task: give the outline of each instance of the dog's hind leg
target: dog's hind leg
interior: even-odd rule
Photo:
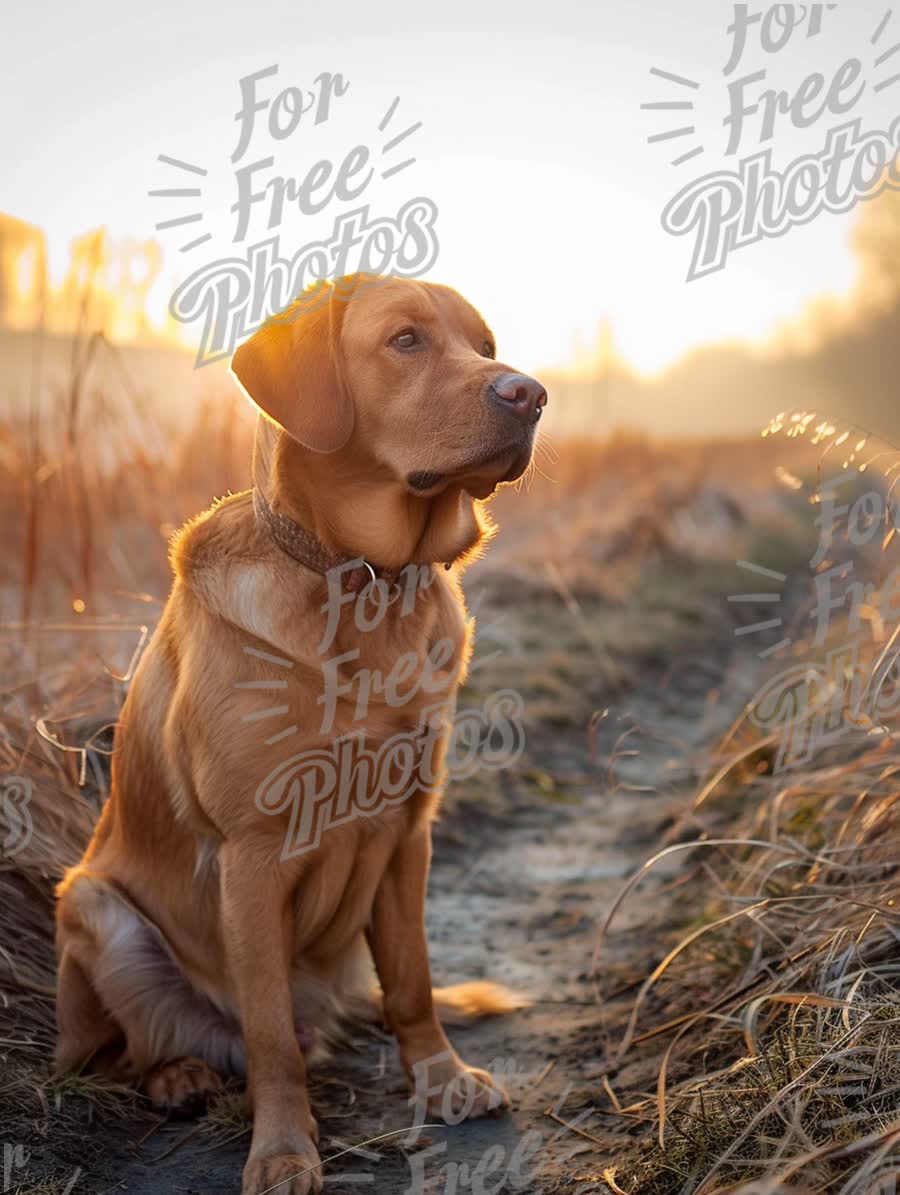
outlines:
[[[143,1077],[141,1087],[145,1094],[157,1108],[177,1117],[201,1115],[205,1111],[210,1097],[221,1091],[224,1085],[221,1077],[200,1058],[185,1056],[156,1066]]]
[[[210,1095],[222,1090],[222,1080],[202,1059],[187,1057],[159,1063],[141,1076],[129,1056],[126,1035],[105,1009],[88,977],[70,949],[65,949],[61,959],[58,974],[57,1012],[58,1037],[55,1055],[55,1072],[61,1074],[81,1070],[122,1083],[137,1083],[155,1106],[175,1115],[192,1115],[202,1112]]]
[[[136,1080],[154,1102],[170,1111],[196,1111],[202,1106],[206,1096],[222,1087],[216,1070],[239,1071],[244,1057],[239,1031],[211,1001],[193,988],[173,957],[161,932],[135,909],[121,893],[100,877],[81,871],[68,880],[60,894],[59,919],[61,957],[58,1014],[60,1036],[57,1051],[57,1069],[61,1071],[85,1065],[120,1080]]]
[[[125,1039],[121,1029],[105,1009],[87,975],[70,947],[65,947],[62,952],[58,969],[56,1010],[58,1034],[54,1061],[56,1074],[63,1074],[90,1066],[93,1059],[110,1058],[118,1044],[122,1053],[125,1047]]]

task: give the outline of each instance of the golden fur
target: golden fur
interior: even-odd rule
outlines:
[[[402,801],[327,829],[313,849],[284,857],[292,810],[261,808],[257,797],[268,776],[302,752],[327,749],[362,726],[367,744],[420,733],[426,708],[439,705],[438,774],[459,684],[467,668],[471,636],[456,568],[483,547],[489,528],[477,501],[521,473],[531,457],[532,431],[485,400],[486,386],[510,369],[493,360],[491,334],[478,313],[447,287],[354,276],[303,297],[288,318],[273,321],[235,353],[233,372],[260,410],[253,480],[273,508],[313,533],[330,550],[389,571],[417,563],[428,580],[409,607],[394,603],[376,628],[361,633],[353,601],[343,604],[326,653],[328,583],[278,548],[254,515],[250,493],[229,497],[187,525],[172,543],[173,591],[128,694],[117,734],[111,795],[84,857],[59,886],[58,1070],[90,1065],[133,1076],[161,1103],[178,1104],[218,1087],[217,1072],[248,1073],[255,1127],[242,1190],[249,1195],[279,1183],[285,1195],[319,1190],[315,1126],[305,1090],[305,1059],[331,1016],[353,993],[367,990],[374,959],[386,1022],[395,1033],[410,1083],[428,1081],[430,1115],[461,1107],[477,1116],[506,1102],[490,1075],[467,1067],[449,1045],[435,1013],[424,930],[424,900],[440,777]],[[348,684],[328,711],[323,701],[325,660],[346,654],[354,664],[339,675]],[[489,1009],[506,1007],[503,994],[472,984],[449,1001]],[[396,331],[415,327],[424,347],[408,350]],[[256,716],[275,706],[290,711],[283,720]],[[403,658],[401,686],[383,684]],[[369,678],[363,701],[358,676]]]

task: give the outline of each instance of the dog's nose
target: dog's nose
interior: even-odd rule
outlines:
[[[488,397],[526,425],[537,422],[547,401],[546,390],[537,380],[526,375],[511,373],[495,378],[488,390]]]

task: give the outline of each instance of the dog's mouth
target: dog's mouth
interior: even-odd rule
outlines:
[[[416,493],[423,496],[440,486],[445,481],[445,475],[440,473],[423,471],[408,474],[406,480],[410,488]]]
[[[407,475],[406,482],[410,489],[419,496],[433,496],[451,484],[459,484],[476,499],[489,496],[500,484],[517,480],[525,471],[531,461],[532,445],[530,436],[525,444],[520,440],[485,450],[443,472],[431,471],[414,471]]]

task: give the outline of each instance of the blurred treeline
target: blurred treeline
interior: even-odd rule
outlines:
[[[848,295],[819,297],[797,319],[784,323],[762,351],[739,343],[712,344],[695,350],[653,380],[637,378],[613,352],[609,329],[601,330],[592,367],[581,377],[542,375],[563,412],[563,431],[577,432],[581,412],[591,411],[591,425],[649,431],[664,436],[726,435],[757,430],[779,411],[798,409],[818,411],[835,421],[853,424],[900,445],[900,405],[897,388],[900,371],[900,192],[890,191],[860,207],[851,243],[858,262],[857,283]]]
[[[859,273],[850,294],[819,296],[799,318],[785,322],[763,349],[740,343],[719,343],[697,348],[654,379],[641,378],[615,355],[614,320],[598,330],[595,350],[568,372],[540,371],[553,396],[549,431],[560,437],[616,429],[691,439],[754,433],[780,410],[811,409],[900,445],[900,408],[895,395],[900,353],[900,193],[890,190],[860,207],[852,239]],[[74,241],[67,272],[55,285],[48,284],[46,248],[41,230],[0,213],[0,405],[14,412],[35,388],[65,391],[84,344],[91,344],[89,375],[80,382],[94,385],[110,400],[125,376],[156,407],[183,414],[197,394],[221,383],[221,371],[192,371],[190,357],[179,344],[179,329],[164,310],[151,315],[147,301],[163,267],[159,248],[153,241],[112,243],[102,228]],[[122,346],[113,362],[105,348],[113,343]]]

